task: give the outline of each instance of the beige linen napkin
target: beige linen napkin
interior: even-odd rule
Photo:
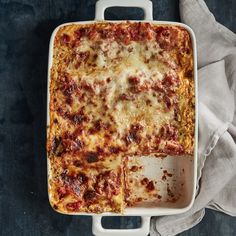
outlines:
[[[204,215],[206,207],[223,212],[236,217],[236,114],[235,104],[236,100],[236,35],[228,29],[216,22],[214,17],[209,10],[203,0],[180,0],[180,13],[182,22],[190,26],[195,33],[197,41],[198,59],[198,67],[199,105],[199,138],[198,161],[198,179],[196,199],[192,208],[187,213],[172,216],[152,217],[150,232],[151,236],[158,235],[168,236],[177,234],[192,227],[201,221]]]

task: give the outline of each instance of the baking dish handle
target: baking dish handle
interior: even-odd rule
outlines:
[[[96,2],[95,16],[95,20],[104,20],[104,13],[106,8],[113,7],[137,7],[143,9],[144,13],[144,20],[153,20],[153,11],[152,2],[149,0],[107,0],[100,0]]]
[[[140,228],[130,229],[107,229],[103,228],[101,221],[102,220],[102,216],[93,216],[92,225],[92,230],[94,235],[99,236],[121,236],[119,235],[126,236],[146,236],[149,234],[150,220],[150,216],[142,216],[141,219],[142,219],[141,226]]]

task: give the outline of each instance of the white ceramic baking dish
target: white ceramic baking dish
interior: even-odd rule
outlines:
[[[162,24],[177,25],[181,26],[187,30],[191,37],[193,49],[194,70],[195,92],[195,146],[194,155],[191,157],[168,157],[163,159],[155,158],[150,159],[146,157],[140,159],[145,168],[146,175],[150,178],[160,180],[162,173],[159,167],[161,166],[165,169],[170,169],[175,172],[176,179],[174,180],[180,183],[184,183],[184,187],[181,191],[181,196],[179,200],[175,202],[164,202],[149,206],[147,205],[127,208],[122,216],[139,216],[143,219],[140,228],[134,229],[106,229],[102,227],[101,220],[103,216],[117,216],[120,214],[110,213],[95,214],[81,213],[76,213],[76,215],[91,215],[93,218],[93,224],[92,228],[95,235],[134,235],[138,236],[149,234],[150,218],[152,216],[171,215],[185,212],[190,209],[194,201],[196,185],[197,167],[197,154],[198,132],[198,111],[197,68],[196,45],[196,41],[195,36],[191,28],[184,24],[175,22],[163,21],[153,21],[152,11],[153,12],[152,2],[148,0],[99,0],[96,4],[95,21],[72,22],[60,25],[56,28],[52,34],[50,42],[49,55],[48,78],[48,89],[47,94],[48,98],[47,111],[47,128],[49,124],[49,107],[50,95],[49,91],[50,79],[50,71],[52,64],[54,39],[58,29],[62,26],[70,24],[91,24],[97,21],[104,21],[104,13],[106,8],[113,7],[137,7],[143,9],[144,13],[144,21],[153,24]],[[50,176],[49,167],[48,169],[48,177]],[[184,174],[180,171],[185,170]],[[49,166],[49,160],[48,162],[48,168]],[[160,192],[162,187],[160,186]]]

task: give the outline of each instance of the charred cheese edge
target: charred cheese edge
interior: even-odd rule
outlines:
[[[167,155],[173,155],[192,154],[194,145],[194,99],[193,56],[190,34],[183,27],[168,25],[158,25],[146,23],[110,23],[103,22],[86,25],[70,24],[60,28],[55,37],[53,51],[53,60],[50,78],[50,123],[47,144],[50,171],[49,178],[49,196],[52,207],[61,213],[91,212],[95,213],[108,212],[123,212],[125,207],[124,158],[128,156],[135,156],[156,154]]]

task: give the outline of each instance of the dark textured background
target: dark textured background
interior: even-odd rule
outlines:
[[[31,235],[35,236],[42,235],[59,235],[91,235],[91,217],[64,216],[54,212],[50,207],[48,203],[46,181],[45,129],[47,64],[49,38],[52,31],[59,23],[81,20],[90,20],[94,19],[95,0],[66,0],[62,1],[50,0],[14,0],[0,0],[0,124],[0,235],[9,236]],[[236,219],[213,211],[207,210],[205,218],[200,224],[181,235],[219,235],[230,236],[236,235]],[[215,15],[217,20],[236,32],[236,0],[206,0],[208,6]],[[154,0],[154,19],[179,21],[178,0]],[[111,9],[106,13],[107,19],[142,19],[142,11],[136,10]],[[126,227],[131,228],[139,225],[139,218],[109,218],[104,219],[106,227]]]

